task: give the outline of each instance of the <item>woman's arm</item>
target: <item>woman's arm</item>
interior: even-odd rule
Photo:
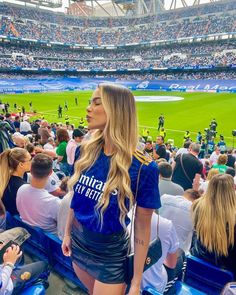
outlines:
[[[154,210],[152,209],[148,209],[137,206],[136,211],[134,222],[134,275],[131,283],[131,287],[128,295],[140,295],[140,287],[143,271],[144,265],[146,258],[150,242],[151,220],[152,215]]]
[[[69,211],[66,224],[64,236],[62,246],[62,251],[65,256],[70,256],[71,254],[71,230],[72,224],[74,217],[74,211],[73,209],[69,209]]]

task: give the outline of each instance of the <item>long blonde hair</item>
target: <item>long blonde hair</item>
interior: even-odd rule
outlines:
[[[105,139],[112,144],[114,153],[111,158],[109,171],[101,200],[97,204],[96,208],[99,212],[101,227],[103,223],[103,215],[109,204],[110,198],[110,193],[117,189],[118,191],[118,203],[120,211],[120,223],[124,226],[125,217],[128,211],[125,205],[126,196],[130,201],[130,207],[133,202],[133,195],[130,187],[131,183],[130,177],[128,171],[132,162],[132,156],[136,148],[138,139],[136,110],[134,97],[130,90],[123,87],[111,84],[100,84],[99,88],[101,92],[101,99],[107,117],[107,121],[104,130],[98,130],[94,132],[90,140],[83,142],[81,146],[81,154],[80,158],[75,164],[75,171],[69,182],[70,189],[72,188],[79,178],[82,172],[90,168],[96,161],[105,143]]]
[[[205,195],[193,203],[192,208],[194,226],[196,231],[197,237],[209,252],[213,252],[220,256],[228,256],[228,248],[234,246],[234,233],[236,221],[236,196],[234,186],[234,181],[232,176],[225,174],[217,174],[210,181]]]
[[[24,149],[15,147],[17,148],[9,149],[8,149],[4,151],[0,154],[0,168],[1,166],[0,173],[0,180],[1,178],[0,185],[0,198],[2,198],[4,192],[8,184],[10,178],[12,174],[17,168],[19,163],[24,161],[26,157],[28,152]]]

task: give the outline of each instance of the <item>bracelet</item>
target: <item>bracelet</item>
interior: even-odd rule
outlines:
[[[5,264],[4,262],[4,266],[8,266],[12,268],[13,269],[15,267],[13,263],[10,262],[6,262]]]

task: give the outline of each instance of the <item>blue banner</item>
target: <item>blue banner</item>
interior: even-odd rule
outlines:
[[[39,92],[46,92],[82,90],[92,90],[96,88],[98,84],[104,82],[121,84],[132,90],[149,90],[172,91],[176,91],[193,92],[197,91],[202,92],[232,92],[236,93],[236,80],[142,80],[144,81],[136,80],[125,81],[113,78],[86,78],[82,79],[78,78],[49,78],[33,79],[27,78],[19,80],[17,79],[6,79],[0,79],[0,93]]]

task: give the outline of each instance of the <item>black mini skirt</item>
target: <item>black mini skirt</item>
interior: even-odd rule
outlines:
[[[123,230],[118,233],[107,235],[90,231],[79,223],[75,218],[72,227],[71,237],[72,239],[72,253],[71,258],[73,262],[97,280],[103,283],[112,284],[125,283],[126,267],[126,259],[128,250],[129,238],[127,231]]]

